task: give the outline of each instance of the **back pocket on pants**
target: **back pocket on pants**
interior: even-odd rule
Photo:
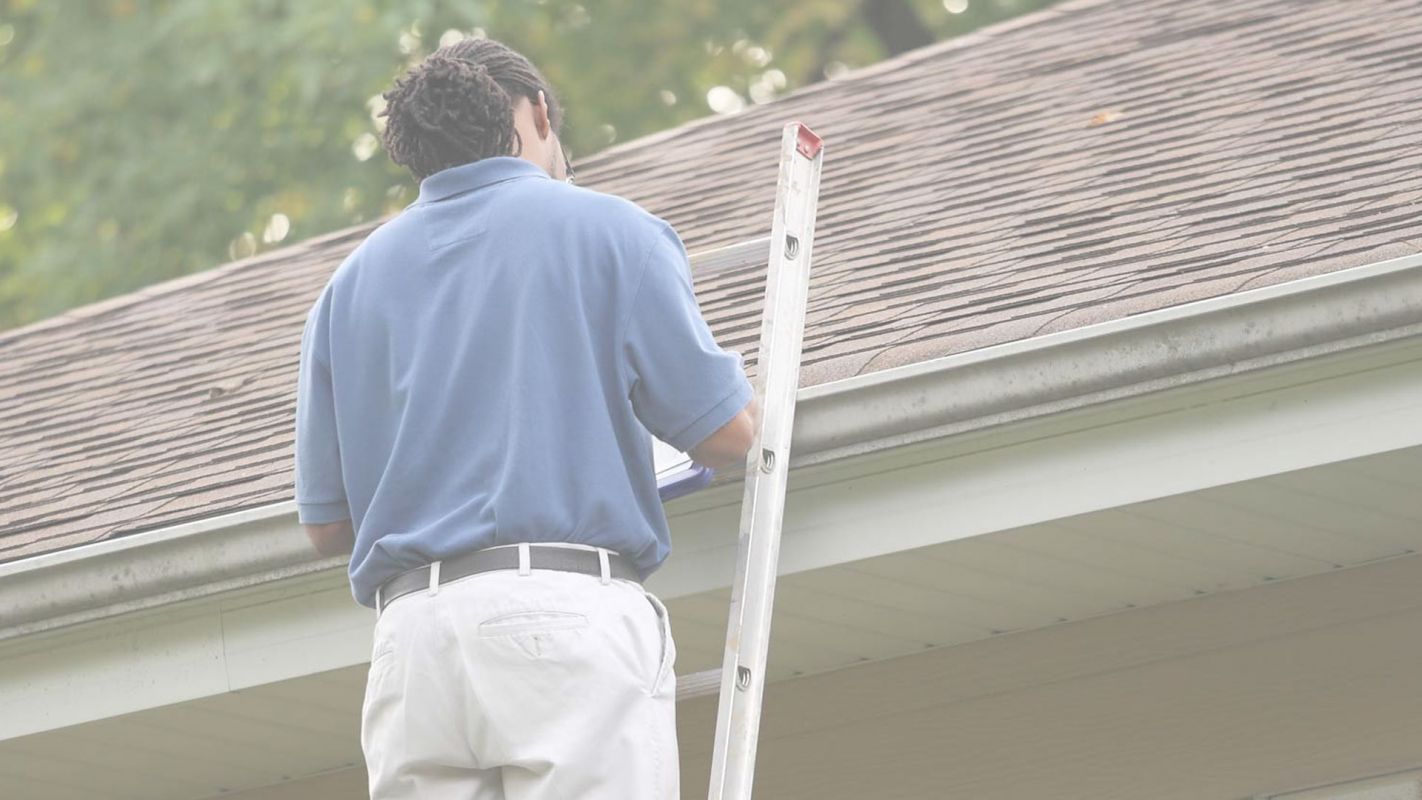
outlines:
[[[586,616],[578,613],[552,610],[533,610],[505,614],[482,621],[477,627],[477,634],[482,637],[491,637],[550,632],[562,630],[585,628],[590,623]]]

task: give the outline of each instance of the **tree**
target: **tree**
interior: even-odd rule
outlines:
[[[0,328],[23,324],[67,308],[393,212],[414,199],[415,183],[379,149],[375,113],[393,77],[439,45],[464,35],[492,35],[529,55],[557,88],[569,110],[565,138],[576,155],[714,112],[725,113],[925,43],[1046,4],[1047,0],[609,0],[433,0],[300,2],[291,0],[0,0],[0,314]]]

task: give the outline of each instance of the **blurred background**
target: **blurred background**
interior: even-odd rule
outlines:
[[[417,188],[406,172],[390,163],[378,142],[380,95],[400,72],[438,47],[466,36],[493,36],[530,56],[560,93],[568,113],[564,136],[575,158],[701,116],[730,113],[903,52],[1051,4],[1051,0],[599,0],[321,0],[0,0],[0,329],[16,327],[79,305],[389,214],[413,201]]]

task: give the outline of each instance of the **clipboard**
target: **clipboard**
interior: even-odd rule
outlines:
[[[690,456],[679,451],[670,445],[652,436],[654,463],[659,496],[663,503],[692,493],[709,485],[713,480],[715,473],[711,468],[695,463]]]

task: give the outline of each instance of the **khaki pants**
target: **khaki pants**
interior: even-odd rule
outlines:
[[[667,613],[660,600],[635,582],[565,572],[501,570],[473,575],[394,599],[378,617],[363,709],[361,736],[373,800],[431,799],[508,800],[672,800],[679,795],[679,770],[675,723],[675,648]]]

